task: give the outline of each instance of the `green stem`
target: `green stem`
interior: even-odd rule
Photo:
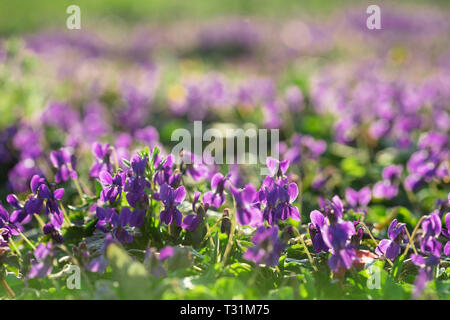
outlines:
[[[405,226],[405,230],[408,238],[408,243],[407,247],[411,245],[412,245],[413,250],[415,254],[419,254],[418,253],[415,247],[413,240],[410,235],[409,232]],[[405,255],[408,252],[405,248]]]
[[[233,218],[231,224],[231,228],[227,245],[224,255],[223,260],[223,267],[225,267],[227,260],[233,244],[235,230],[236,228],[236,210],[233,214]]]
[[[305,250],[309,260],[312,266],[315,271],[318,271],[317,267],[315,265],[312,257],[305,243],[302,234],[301,236],[301,233],[299,237],[302,244]]]
[[[80,198],[83,204],[87,203],[86,202],[85,198],[84,200],[83,192],[80,185],[78,178],[79,177],[73,179],[73,181],[74,183]],[[73,170],[73,168],[71,164],[69,162],[67,165],[69,169],[69,170]]]
[[[60,203],[60,207],[63,213],[63,215],[65,219],[64,219],[65,221],[63,222],[67,222],[65,223],[69,225],[67,226],[71,226],[71,223],[66,211],[63,205],[61,204],[63,203]]]
[[[303,246],[306,252],[308,258],[312,266],[315,271],[318,271],[317,267],[315,266],[314,261],[309,251],[305,242],[304,243],[303,235],[296,229],[298,228],[293,228],[294,232],[299,236],[297,238],[299,239]]]
[[[369,229],[364,223],[360,222],[359,223],[362,227],[363,225],[363,227],[368,233],[374,243],[375,243],[376,247],[378,246],[378,242],[376,240],[373,236],[370,230]],[[393,266],[393,265],[392,261],[391,261],[383,254],[384,257],[388,262],[391,266],[392,268]]]
[[[43,228],[45,225],[44,221],[42,220],[38,214],[34,214],[34,216],[38,222],[41,228]]]
[[[115,167],[116,173],[119,169],[119,164],[117,154],[115,147],[111,146],[114,159],[115,165]]]
[[[21,253],[19,249],[17,247],[13,239],[12,240],[12,236],[9,240],[9,242],[11,245],[13,249],[13,251],[15,251],[18,256],[21,257]]]
[[[8,294],[12,299],[15,298],[15,294],[13,290],[10,288],[5,279],[1,279],[0,281],[3,287],[4,287]]]
[[[207,222],[206,212],[205,214],[205,224],[207,232],[207,235],[210,241],[211,246],[214,247],[214,242],[212,238],[212,234],[210,230],[208,220]]]
[[[408,253],[410,245],[414,246],[413,241],[414,238],[420,225],[424,219],[428,217],[426,214],[424,217],[423,215],[417,223],[413,231],[413,232],[409,238],[409,242],[405,250],[404,255],[406,256],[407,252]]]
[[[222,221],[222,218],[219,218],[214,224],[212,227],[212,229],[216,228],[219,222]],[[210,235],[207,233],[202,240],[203,241],[205,241],[207,237],[212,237],[212,235]]]
[[[17,229],[16,230],[19,234],[30,247],[34,250],[36,249],[35,247],[27,237],[21,232]]]

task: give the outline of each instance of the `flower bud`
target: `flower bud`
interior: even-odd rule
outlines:
[[[229,235],[231,230],[231,221],[229,217],[229,209],[225,209],[222,217],[221,230],[221,232],[226,234]]]

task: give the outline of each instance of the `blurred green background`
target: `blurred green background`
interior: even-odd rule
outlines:
[[[34,31],[44,27],[56,27],[64,25],[67,17],[66,8],[72,4],[80,5],[83,24],[87,21],[95,28],[96,24],[106,20],[132,24],[140,22],[154,22],[161,23],[168,21],[182,19],[212,19],[217,16],[232,15],[241,15],[273,17],[302,13],[326,14],[335,9],[347,6],[351,7],[356,5],[365,6],[372,4],[382,5],[388,3],[397,4],[414,3],[423,3],[423,0],[381,1],[347,0],[188,0],[94,0],[22,0],[16,1],[0,0],[0,35],[7,35]],[[450,7],[450,0],[427,0],[428,3],[439,7],[443,6]]]

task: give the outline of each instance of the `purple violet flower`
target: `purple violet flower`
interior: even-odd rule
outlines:
[[[257,264],[264,263],[268,266],[273,267],[277,265],[281,254],[285,246],[285,244],[279,239],[278,234],[278,226],[270,227],[264,227],[262,226],[257,228],[256,234],[253,236],[252,241],[254,244],[254,246],[250,248],[244,253],[243,257],[247,260],[252,261]]]
[[[99,179],[103,186],[103,190],[101,191],[100,198],[103,202],[108,202],[112,205],[119,203],[121,198],[123,189],[125,184],[125,173],[119,173],[114,176],[114,179],[108,171],[102,171],[99,175]]]
[[[58,183],[67,181],[69,178],[73,179],[77,179],[77,174],[75,170],[74,171],[75,165],[75,156],[71,155],[67,148],[62,148],[58,151],[52,151],[50,154],[50,159],[52,164],[57,170],[55,177],[55,182]]]
[[[345,192],[345,198],[348,203],[351,207],[355,209],[364,208],[368,205],[371,199],[371,191],[370,187],[365,187],[357,191],[351,188],[347,188]]]
[[[433,279],[433,267],[439,265],[439,257],[431,256],[426,259],[420,255],[415,254],[411,254],[411,259],[413,263],[419,267],[419,271],[415,281],[415,287],[413,293],[413,297],[417,299],[421,294],[425,288],[427,283]]]
[[[112,232],[115,238],[122,243],[129,243],[133,241],[132,235],[127,231],[125,227],[129,226],[130,227],[139,227],[143,224],[145,216],[145,211],[137,209],[132,212],[127,206],[121,210],[120,214],[113,213],[111,217],[110,223],[112,228]]]
[[[165,207],[160,214],[161,219],[166,225],[170,225],[173,222],[175,222],[177,226],[181,226],[182,222],[182,213],[176,207],[183,202],[185,198],[186,194],[186,190],[184,186],[181,186],[176,189],[173,188],[167,184],[163,184],[160,189],[159,195],[158,197],[160,201],[162,201]]]
[[[388,235],[389,239],[382,239],[375,250],[375,253],[379,255],[384,255],[393,262],[401,252],[401,245],[404,240],[406,233],[405,228],[407,227],[402,223],[398,223],[398,219],[394,219],[391,223],[388,229]]]
[[[450,213],[447,213],[445,217],[445,223],[447,230],[442,229],[442,234],[449,239],[450,239]],[[450,241],[448,241],[445,246],[444,249],[444,253],[446,256],[450,256]]]
[[[387,180],[383,180],[376,183],[373,188],[373,197],[379,199],[389,199],[387,200],[394,198],[398,193],[398,188],[397,186],[392,184],[388,181]]]
[[[64,242],[64,238],[60,232],[53,224],[49,223],[43,226],[43,233],[46,235],[50,235],[54,242],[58,243],[62,243]]]
[[[229,174],[225,177],[220,173],[216,173],[211,180],[211,187],[212,191],[206,192],[203,197],[203,202],[205,206],[210,206],[219,209],[219,207],[225,203],[225,188],[229,185],[228,181],[231,175]]]
[[[42,243],[39,244],[34,251],[34,258],[31,263],[32,265],[30,270],[27,276],[28,279],[35,278],[43,278],[49,275],[53,268],[53,259],[54,255],[52,243],[48,242],[46,245]]]
[[[9,239],[10,234],[14,235],[18,235],[21,228],[20,226],[15,223],[11,221],[11,218],[7,210],[0,204],[0,229],[4,229],[8,231],[6,232],[5,230],[4,235]]]
[[[201,157],[185,150],[183,150],[180,155],[181,159],[181,163],[180,167],[183,174],[186,173],[192,177],[194,181],[198,181],[207,178],[209,171],[208,167],[204,164]]]
[[[400,165],[389,165],[383,169],[382,176],[384,180],[387,180],[393,183],[394,182],[399,180],[401,176],[403,169],[404,168]]]
[[[107,224],[111,225],[113,237],[122,243],[129,243],[133,241],[132,235],[128,232],[127,228],[138,227],[142,226],[145,218],[145,211],[141,209],[136,209],[132,211],[127,207],[122,208],[122,209],[118,215],[114,209],[110,208],[106,208],[96,207],[96,213],[98,220],[96,227],[104,232],[108,232]]]
[[[12,212],[11,216],[11,220],[13,223],[17,223],[23,225],[31,221],[32,217],[32,215],[28,213],[24,206],[20,203],[18,198],[13,194],[9,194],[6,199],[9,204],[14,208],[17,209]]]
[[[279,197],[280,190],[280,186],[274,182],[273,178],[267,177],[264,181],[258,194],[260,202],[264,204],[265,206],[263,213],[263,218],[271,225],[275,225],[278,221],[279,215],[277,209],[277,204]]]
[[[293,220],[300,221],[300,216],[298,208],[292,205],[292,204],[296,199],[298,195],[298,187],[295,183],[291,183],[288,185],[286,184],[280,188],[279,199],[279,203],[277,207],[278,214],[279,220],[285,220],[292,217]]]
[[[424,254],[428,255],[432,255],[438,258],[440,258],[441,253],[442,245],[436,238],[441,234],[442,229],[441,218],[437,212],[433,212],[430,216],[423,220],[422,225],[423,235],[421,239],[421,250]]]
[[[260,210],[255,206],[256,198],[256,190],[254,186],[250,184],[247,184],[244,189],[240,190],[232,186],[230,188],[231,193],[235,199],[237,219],[238,223],[242,225],[247,225],[253,222],[258,219],[261,214]]]
[[[96,209],[96,216],[98,220],[96,227],[97,229],[101,230],[106,233],[108,232],[107,224],[111,221],[113,214],[116,214],[115,209],[111,208],[108,207],[104,208],[97,206]]]
[[[276,159],[271,157],[267,157],[266,162],[268,168],[271,176],[279,178],[279,177],[283,177],[287,171],[289,167],[289,160],[286,160],[280,161]]]
[[[336,272],[341,268],[344,269],[349,269],[352,265],[356,257],[355,249],[353,247],[349,242],[350,238],[356,233],[353,223],[349,221],[342,221],[323,225],[323,233],[322,233],[324,242],[328,247],[332,254],[328,261],[330,269]]]
[[[158,169],[154,176],[154,181],[160,186],[166,183],[173,187],[177,186],[181,179],[181,173],[176,173],[175,175],[173,168],[175,157],[171,154],[169,154],[162,165],[160,165],[161,161],[159,157],[155,163],[155,167]]]
[[[310,218],[311,222],[308,226],[311,239],[312,243],[313,243],[313,247],[316,253],[322,252],[328,252],[329,250],[328,246],[324,243],[322,234],[322,230],[326,222],[325,217],[321,212],[317,210],[313,210],[310,214]]]
[[[163,261],[170,258],[174,255],[174,248],[170,246],[166,246],[160,250],[159,256],[159,260],[162,261]]]
[[[150,183],[145,177],[145,171],[148,160],[148,157],[141,158],[137,155],[132,158],[131,163],[131,168],[133,169],[128,171],[128,177],[126,180],[124,191],[127,192],[126,197],[129,204],[134,208],[136,208],[140,205],[145,207],[148,203],[148,197],[145,191],[146,188],[150,188]]]
[[[195,229],[199,226],[203,219],[203,217],[201,213],[202,212],[204,213],[204,211],[202,208],[200,212],[197,212],[196,205],[201,194],[199,191],[194,194],[194,198],[192,206],[193,212],[196,214],[192,214],[188,215],[183,219],[182,224],[182,228],[190,231],[191,232],[195,231]]]
[[[101,171],[106,171],[112,173],[113,169],[112,160],[111,162],[112,149],[109,144],[102,145],[96,141],[92,146],[92,151],[95,157],[96,163],[92,167],[90,171],[90,176],[94,178],[98,178]]]
[[[58,229],[63,225],[64,217],[59,205],[59,201],[60,201],[64,194],[64,188],[55,189],[54,191],[50,188],[45,179],[35,174],[31,180],[30,184],[32,192],[34,193],[34,197],[30,197],[26,203],[25,208],[29,214],[39,214],[45,201],[45,215],[50,215],[50,221],[53,226]]]

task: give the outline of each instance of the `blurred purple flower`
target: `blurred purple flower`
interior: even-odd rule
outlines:
[[[365,187],[357,191],[351,188],[347,188],[345,192],[345,196],[346,200],[349,204],[351,207],[356,208],[359,206],[366,207],[369,203],[371,199],[371,192],[370,187]]]
[[[262,226],[257,229],[256,234],[253,236],[252,241],[255,245],[252,247],[247,249],[243,256],[247,260],[252,261],[258,264],[262,262],[269,266],[273,267],[277,265],[281,254],[285,246],[283,242],[279,240],[278,235],[279,230],[277,226],[267,228]]]
[[[73,154],[72,156],[67,148],[62,148],[57,151],[51,151],[50,155],[50,159],[52,164],[57,170],[55,177],[55,182],[58,183],[67,181],[70,178],[75,180],[78,176],[75,170],[75,158]]]
[[[31,260],[32,265],[30,270],[27,276],[28,279],[37,278],[43,278],[50,274],[53,268],[54,249],[51,242],[48,242],[46,245],[42,243],[39,244],[34,251],[34,259]]]
[[[212,207],[219,209],[220,206],[225,203],[225,188],[229,185],[228,181],[231,175],[232,174],[228,174],[224,177],[221,173],[216,173],[211,180],[211,187],[212,191],[206,192],[203,197],[203,202],[205,206]]]
[[[257,195],[256,190],[254,186],[249,184],[244,187],[244,189],[240,190],[232,186],[230,188],[231,193],[235,199],[237,220],[241,225],[247,225],[257,220],[259,216],[262,216],[260,210],[256,207],[255,202],[257,201],[256,196]]]
[[[166,246],[160,250],[159,256],[159,260],[162,261],[163,261],[170,258],[174,255],[174,248],[170,246]]]
[[[96,162],[92,167],[90,171],[90,176],[94,178],[98,178],[101,171],[106,171],[112,174],[113,168],[111,156],[112,154],[112,148],[107,144],[102,145],[96,141],[92,146],[92,151],[95,157]]]

